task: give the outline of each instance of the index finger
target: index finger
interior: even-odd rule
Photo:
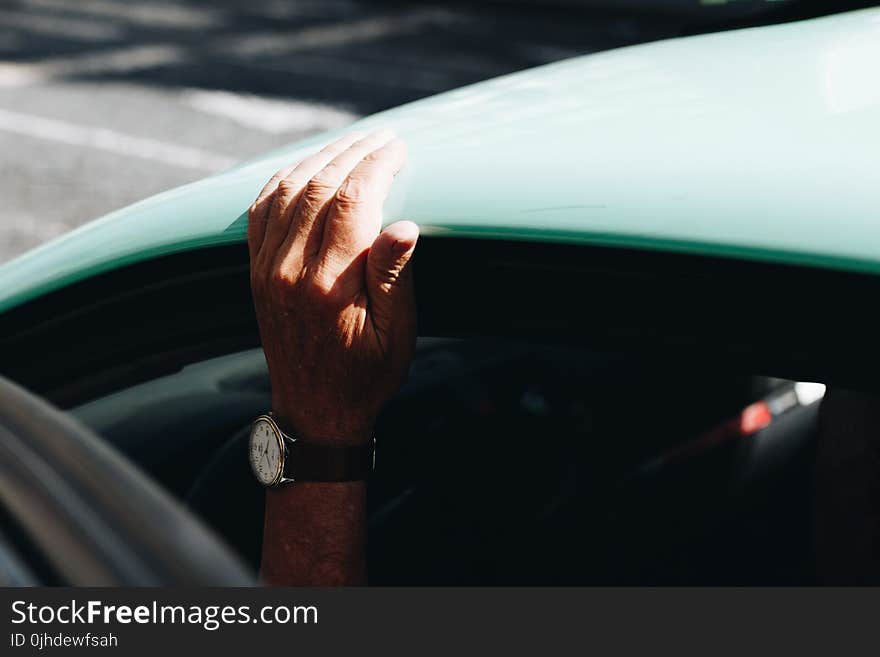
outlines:
[[[290,165],[280,170],[274,174],[262,189],[248,211],[248,228],[247,232],[249,249],[251,261],[254,262],[263,242],[267,217],[272,200],[272,195],[279,183],[283,179],[294,169],[295,165]]]

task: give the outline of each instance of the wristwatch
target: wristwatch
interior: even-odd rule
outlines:
[[[375,437],[363,445],[349,446],[334,446],[311,442],[288,435],[283,431],[271,413],[257,417],[251,428],[249,443],[249,459],[252,470],[258,481],[265,486],[271,487],[294,482],[332,482],[355,481],[366,479],[375,467]]]

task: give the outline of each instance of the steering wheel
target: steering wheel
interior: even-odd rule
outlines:
[[[11,527],[15,537],[0,532],[0,585],[61,584],[80,586],[252,586],[256,578],[207,527],[118,452],[76,421],[18,386],[0,377],[0,515],[4,515],[3,527]]]

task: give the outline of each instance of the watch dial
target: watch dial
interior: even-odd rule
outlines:
[[[258,480],[265,485],[274,484],[279,477],[281,472],[281,458],[279,437],[271,423],[262,419],[254,423],[251,431],[249,453],[251,467]]]

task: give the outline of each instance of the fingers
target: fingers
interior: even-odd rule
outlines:
[[[411,276],[408,267],[419,236],[419,230],[416,224],[408,221],[401,221],[390,225],[377,237],[370,248],[367,259],[366,276],[366,287],[374,324],[380,334],[385,335],[390,331],[395,319],[408,315],[400,305],[412,302]]]
[[[372,246],[377,250],[371,261],[373,287],[383,281],[390,287],[405,265],[418,236],[416,225],[406,222],[396,225],[377,240],[381,224],[382,206],[390,190],[394,177],[406,162],[406,146],[387,129],[364,137],[356,134],[347,135],[296,165],[279,171],[263,189],[249,212],[249,241],[253,266],[260,279],[270,272],[292,282],[310,271],[315,283],[328,289],[341,282],[340,275],[347,271],[346,284],[336,288],[364,292],[367,284],[364,266],[352,267],[353,260],[366,255]]]
[[[332,203],[337,199],[342,187],[354,169],[363,161],[392,140],[394,136],[389,130],[381,130],[353,143],[345,150],[341,152],[308,182],[300,198],[285,244],[281,250],[287,263],[310,260],[320,252],[326,232],[325,222]]]
[[[382,206],[389,193],[395,176],[405,164],[407,155],[405,142],[394,138],[361,159],[353,168],[345,180],[339,187],[327,212],[323,233],[319,261],[323,269],[339,272],[348,267],[352,260],[369,248],[379,233],[382,216]]]
[[[279,182],[287,176],[296,166],[294,164],[277,171],[262,189],[257,198],[248,210],[248,228],[247,232],[250,257],[253,263],[263,242],[267,219],[273,196]]]
[[[249,214],[249,242],[251,249],[252,259],[258,259],[262,265],[265,260],[272,261],[288,232],[294,209],[305,187],[311,178],[319,172],[340,153],[363,137],[358,133],[350,133],[326,146],[320,151],[306,158],[296,165],[281,170],[272,177],[258,197]]]

